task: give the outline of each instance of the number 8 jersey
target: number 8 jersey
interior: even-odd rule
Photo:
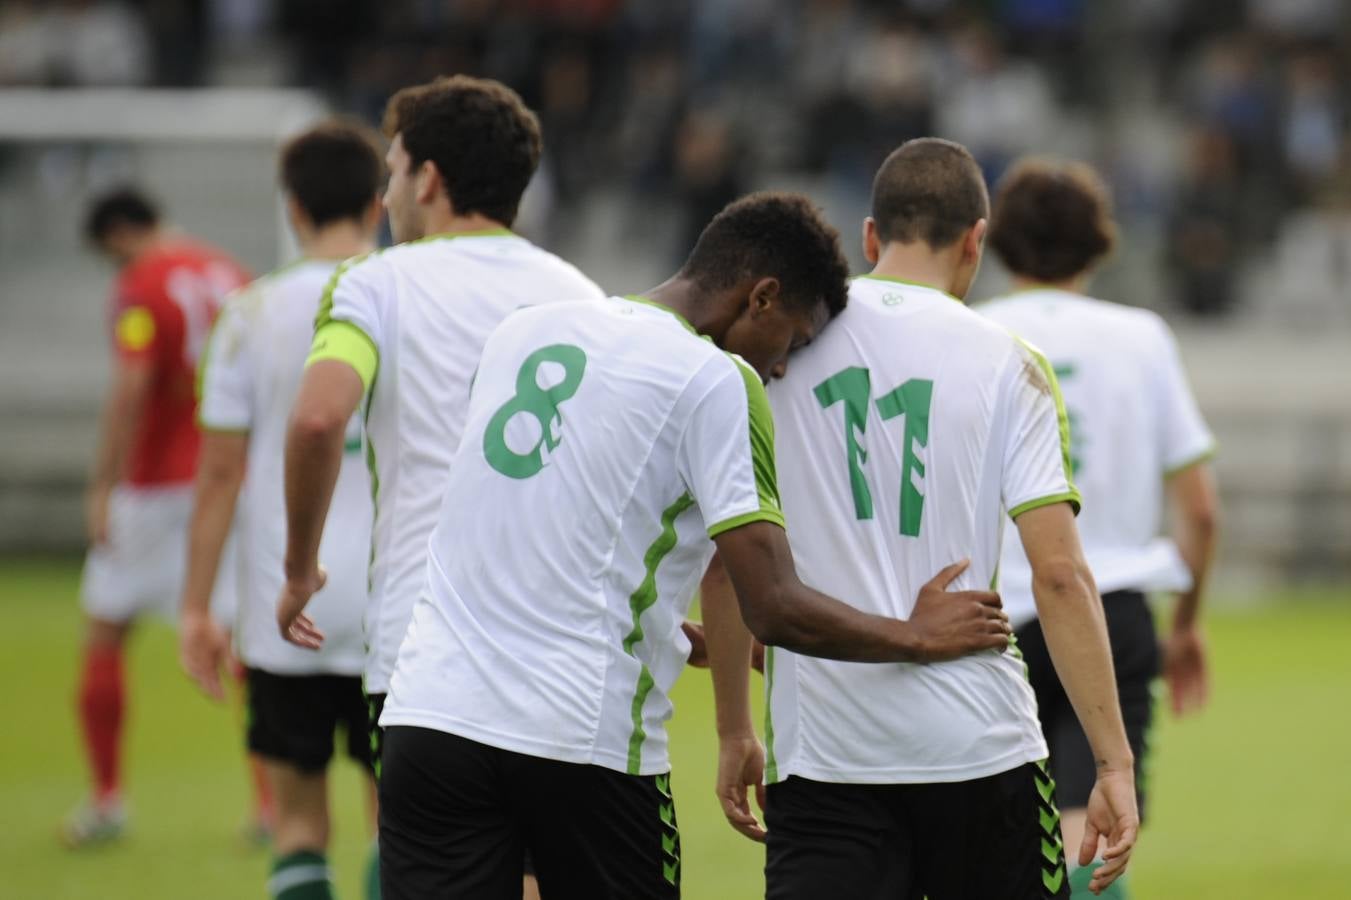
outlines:
[[[758,519],[782,524],[774,473],[773,428],[764,388],[751,369],[699,336],[674,312],[641,301],[616,299],[601,303],[553,304],[513,313],[489,339],[479,365],[462,442],[452,465],[438,524],[431,540],[426,584],[399,654],[381,724],[423,726],[522,754],[646,775],[669,772],[664,724],[673,709],[666,693],[685,666],[689,646],[680,627],[695,589],[714,551],[709,537]]]
[[[817,340],[791,358],[786,375],[768,391],[777,424],[781,494],[792,550],[803,582],[872,613],[907,619],[920,587],[946,565],[965,558],[972,562],[953,588],[977,588],[995,584],[1004,522],[1032,508],[1058,502],[1079,503],[1068,466],[1068,426],[1053,373],[1041,355],[938,289],[865,276],[852,282],[848,307]],[[1036,717],[1035,700],[1014,647],[1001,654],[991,651],[940,664],[858,664],[821,660],[772,649],[767,656],[769,782],[795,775],[819,781],[847,783],[908,783],[965,781],[999,773],[1048,755]]]

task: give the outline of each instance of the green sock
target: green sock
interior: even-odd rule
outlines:
[[[1094,896],[1089,890],[1089,885],[1094,872],[1101,866],[1101,862],[1096,861],[1090,865],[1077,868],[1070,875],[1071,896],[1072,900],[1127,900],[1128,896],[1125,885],[1126,875],[1119,877],[1102,893]]]
[[[378,839],[372,843],[368,859],[366,871],[366,900],[381,900],[380,883],[379,849]]]
[[[274,863],[267,887],[272,900],[334,900],[330,872],[324,854],[313,851],[298,851],[278,858]]]

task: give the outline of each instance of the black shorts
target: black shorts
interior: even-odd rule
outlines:
[[[793,777],[768,787],[765,815],[767,830],[766,900],[820,900],[825,897],[858,900],[1039,900],[1070,897],[1053,782],[1042,763],[1030,763],[997,775],[963,782],[871,785],[825,783]]]
[[[250,750],[264,757],[288,763],[307,773],[323,772],[333,756],[335,733],[340,725],[346,733],[347,752],[352,759],[369,768],[371,764],[366,705],[360,676],[320,675],[282,675],[251,668],[247,672],[248,698],[247,746]]]
[[[520,900],[524,855],[528,849],[533,859],[541,895],[552,900],[666,900],[679,897],[680,847],[669,775],[635,776],[592,765],[571,764],[498,749],[443,732],[407,726],[386,728],[380,796],[379,852],[383,900],[421,900],[433,897],[454,897],[458,900]]]
[[[1160,670],[1160,652],[1153,616],[1143,594],[1137,591],[1114,591],[1102,597],[1118,691],[1127,738],[1136,760],[1136,788],[1141,820],[1145,813],[1145,774],[1149,732],[1153,715],[1152,685]],[[1036,696],[1041,724],[1049,749],[1051,769],[1056,778],[1060,800],[1065,809],[1085,809],[1096,780],[1096,761],[1084,732],[1056,672],[1039,622],[1035,621],[1017,630],[1016,637]]]
[[[366,695],[368,712],[367,731],[369,743],[369,751],[375,776],[378,780],[381,773],[382,747],[384,730],[378,724],[388,694],[382,693]]]

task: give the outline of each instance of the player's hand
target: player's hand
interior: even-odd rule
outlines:
[[[1139,823],[1133,766],[1120,769],[1100,770],[1088,803],[1084,837],[1078,853],[1078,861],[1081,866],[1088,866],[1098,855],[1100,842],[1106,841],[1101,853],[1103,864],[1095,870],[1089,888],[1096,895],[1103,891],[1125,871],[1137,838]]]
[[[687,660],[688,665],[701,668],[707,668],[709,664],[704,628],[702,624],[686,620],[682,624],[681,628],[691,645]]]
[[[289,642],[303,648],[317,650],[322,646],[324,635],[303,612],[310,598],[324,586],[327,576],[322,566],[316,566],[311,573],[300,578],[287,578],[277,604],[277,618],[282,637]]]
[[[763,810],[765,803],[763,780],[765,759],[764,747],[753,734],[747,736],[720,738],[716,792],[728,822],[736,831],[757,842],[764,842],[767,833],[750,808],[749,793],[752,787],[755,792],[757,805]]]
[[[1172,711],[1179,716],[1201,709],[1208,701],[1209,687],[1205,640],[1200,628],[1194,625],[1176,626],[1163,645],[1163,672],[1168,685]]]
[[[90,546],[97,546],[106,543],[108,536],[108,521],[111,490],[106,486],[92,485],[87,492],[85,500],[85,515],[86,535]]]
[[[221,679],[221,672],[229,657],[229,638],[227,632],[207,614],[193,612],[184,614],[180,624],[180,662],[186,673],[208,697],[219,702],[226,698]]]
[[[969,559],[945,567],[921,589],[908,622],[915,648],[915,662],[934,662],[953,659],[979,651],[993,649],[1001,651],[1007,648],[1012,631],[998,594],[991,591],[946,591],[951,582],[969,566]]]

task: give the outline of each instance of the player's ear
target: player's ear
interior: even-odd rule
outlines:
[[[371,202],[364,214],[362,222],[366,228],[374,230],[378,227],[384,212],[383,200],[381,192],[377,192],[373,197]]]
[[[981,254],[986,233],[988,229],[988,219],[982,218],[976,222],[967,234],[964,249],[964,255],[970,260],[979,260]]]
[[[417,168],[415,183],[416,199],[419,204],[429,204],[434,203],[438,195],[443,192],[443,188],[441,175],[435,164],[430,160],[424,160]]]
[[[870,216],[864,219],[862,228],[863,252],[866,261],[871,265],[876,265],[880,257],[881,249],[881,241],[875,220]]]
[[[773,277],[766,277],[758,280],[751,289],[749,296],[749,310],[752,315],[758,315],[766,312],[779,301],[780,291],[780,283],[778,279]]]

